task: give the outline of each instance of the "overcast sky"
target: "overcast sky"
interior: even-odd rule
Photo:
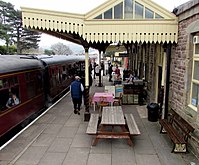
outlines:
[[[1,0],[3,1],[12,3],[17,9],[20,9],[20,7],[27,7],[45,9],[59,11],[70,12],[83,14],[93,9],[98,6],[107,1],[108,0]],[[176,7],[184,3],[190,1],[188,0],[151,0],[163,7],[169,11],[171,11]],[[40,43],[40,46],[50,46],[55,43],[59,42],[63,42],[62,40],[57,38],[46,35],[42,35],[42,39]],[[150,0],[146,0],[148,1]]]
[[[20,6],[35,8],[48,9],[53,10],[70,12],[81,13],[85,13],[89,11],[103,3],[107,1],[108,0],[2,0],[8,2],[9,2],[16,6],[18,8],[22,7]],[[189,1],[187,0],[152,0],[161,6],[170,11],[171,11],[176,7],[183,3]],[[146,0],[149,1],[151,0]]]

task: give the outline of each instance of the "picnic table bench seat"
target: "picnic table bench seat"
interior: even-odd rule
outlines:
[[[125,114],[125,117],[127,124],[130,134],[131,135],[140,135],[141,134],[139,129],[133,116],[133,114]]]
[[[91,114],[87,129],[86,133],[89,134],[91,134],[92,135],[97,133],[98,123],[99,118],[99,114]]]

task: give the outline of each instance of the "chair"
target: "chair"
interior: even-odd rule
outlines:
[[[93,96],[89,96],[89,106],[92,107],[93,105]]]
[[[119,105],[120,107],[122,104],[122,94],[121,92],[118,99],[114,99],[113,105],[115,105],[115,103]]]
[[[103,107],[108,106],[109,106],[109,102],[106,101],[106,97],[102,96],[100,98],[99,104],[98,102],[100,113],[102,111]]]

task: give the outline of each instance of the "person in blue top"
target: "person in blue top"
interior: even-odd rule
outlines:
[[[71,83],[70,89],[72,100],[74,107],[74,113],[80,115],[80,109],[82,102],[82,97],[84,89],[84,88],[80,80],[81,78],[79,76],[75,76],[75,80]]]

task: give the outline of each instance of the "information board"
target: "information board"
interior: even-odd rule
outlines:
[[[113,97],[115,98],[115,86],[105,86],[105,91],[111,93],[113,93]]]

